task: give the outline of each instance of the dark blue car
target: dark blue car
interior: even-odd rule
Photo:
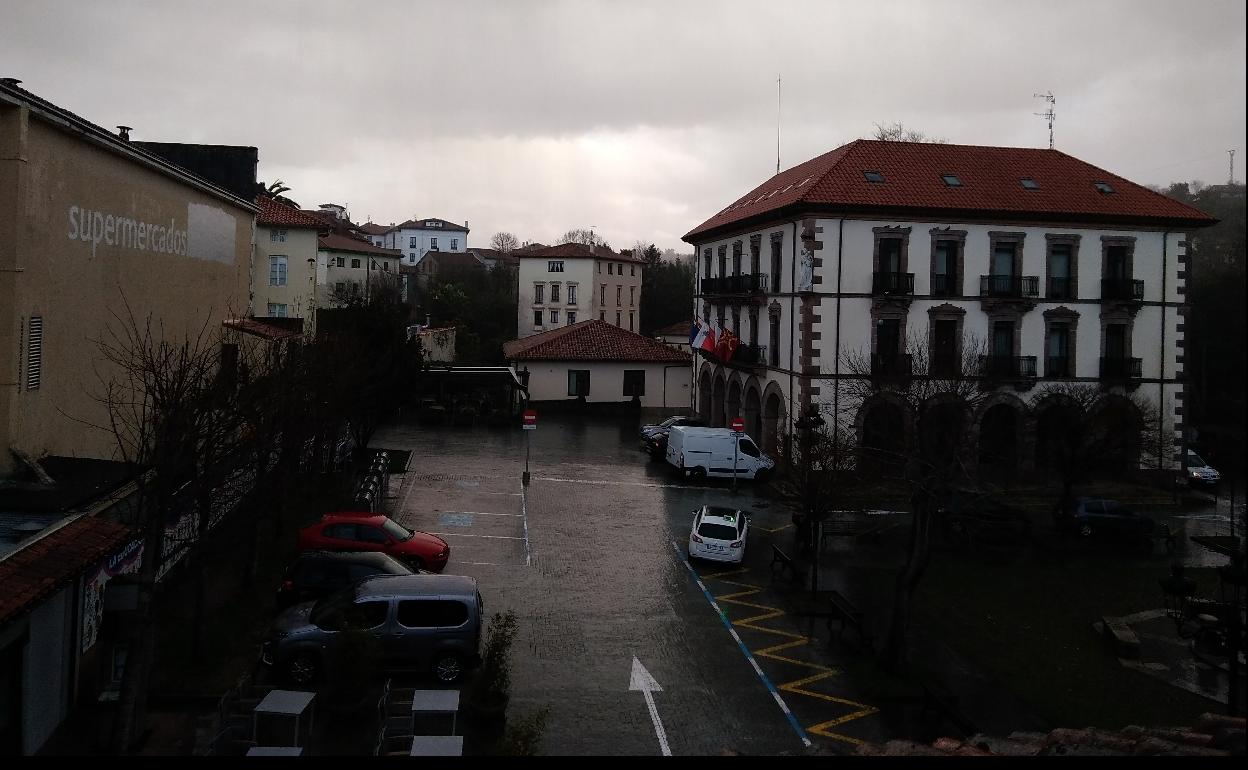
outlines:
[[[1111,499],[1080,497],[1075,499],[1074,504],[1061,524],[1067,529],[1077,533],[1084,537],[1103,536],[1133,539],[1152,537],[1157,527],[1153,519],[1143,516]]]

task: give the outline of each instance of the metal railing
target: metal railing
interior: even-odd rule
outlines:
[[[729,363],[741,365],[759,366],[766,365],[768,359],[766,346],[748,344],[746,343],[740,343],[735,349]]]
[[[1101,279],[1101,299],[1106,300],[1131,301],[1138,302],[1143,300],[1144,292],[1144,281],[1129,279]]]
[[[1122,380],[1137,379],[1142,376],[1141,358],[1119,357],[1100,357],[1100,378],[1106,380]]]
[[[980,373],[982,377],[1008,379],[1036,378],[1036,356],[1008,356],[988,355],[980,357]]]
[[[1062,377],[1062,378],[1074,376],[1073,366],[1068,356],[1049,356],[1045,358],[1045,365],[1044,376],[1050,378]]]
[[[871,372],[873,377],[908,377],[912,372],[912,358],[910,354],[882,354],[876,353],[871,356]]]
[[[1050,299],[1074,299],[1073,284],[1072,279],[1068,277],[1051,277],[1047,278],[1047,288],[1046,297]]]
[[[768,276],[764,273],[751,273],[749,274],[742,274],[703,278],[701,282],[701,294],[751,294],[766,293],[768,285]]]
[[[931,276],[931,295],[936,296],[958,296],[961,292],[960,282],[957,275],[942,273],[933,273]]]
[[[914,273],[889,272],[873,272],[872,277],[872,294],[914,294]]]
[[[980,295],[988,297],[1024,297],[1033,298],[1038,296],[1039,280],[1037,276],[987,275],[981,275],[980,290]]]

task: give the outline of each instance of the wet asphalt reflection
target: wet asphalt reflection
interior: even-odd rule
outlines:
[[[447,572],[477,577],[488,613],[515,609],[520,626],[513,656],[511,716],[549,706],[544,753],[570,755],[599,754],[658,755],[661,747],[644,693],[629,689],[634,656],[662,690],[651,695],[672,755],[714,755],[731,752],[756,755],[805,754],[805,728],[853,711],[856,707],[770,690],[759,672],[787,681],[812,673],[800,664],[759,658],[757,671],[683,561],[693,511],[702,504],[735,505],[752,513],[752,532],[745,562],[751,573],[704,580],[711,594],[732,596],[745,590],[722,581],[770,581],[765,530],[786,527],[790,515],[746,482],[734,498],[727,483],[691,484],[670,474],[662,462],[651,462],[638,450],[637,423],[544,417],[529,437],[531,485],[522,489],[526,437],[521,430],[426,428],[411,423],[380,430],[371,445],[414,451],[393,509],[395,518],[410,527],[440,534],[452,545]],[[742,627],[739,637],[747,649],[766,649],[794,638]],[[737,605],[721,605],[732,620],[768,614],[743,597]],[[809,740],[832,751],[852,751],[852,745],[813,734]],[[697,565],[694,572],[710,576],[732,571],[716,565]],[[791,719],[778,704],[780,700],[797,715]]]

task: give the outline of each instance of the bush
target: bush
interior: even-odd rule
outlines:
[[[509,723],[497,754],[505,756],[537,756],[543,739],[550,708],[544,707],[536,712],[530,713]]]
[[[482,657],[482,665],[470,689],[466,707],[478,716],[490,718],[503,718],[510,695],[510,650],[515,637],[517,620],[514,612],[510,610],[505,613],[495,613],[490,620]]]

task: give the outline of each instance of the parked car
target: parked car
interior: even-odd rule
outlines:
[[[1194,451],[1189,449],[1186,453],[1184,463],[1184,476],[1189,486],[1216,489],[1220,481],[1220,473],[1212,467]]]
[[[1103,536],[1133,539],[1152,537],[1158,528],[1154,520],[1123,506],[1117,500],[1083,497],[1075,498],[1073,506],[1065,515],[1059,518],[1059,527],[1075,532],[1085,537]],[[1163,524],[1163,534],[1168,535],[1168,528]]]
[[[463,576],[437,575],[373,576],[312,603],[297,604],[283,612],[274,622],[262,646],[261,661],[294,684],[304,686],[320,679],[333,653],[341,631],[366,631],[380,643],[380,667],[388,672],[409,671],[432,673],[441,683],[452,683],[480,662],[479,651],[483,606],[475,578]]]
[[[658,424],[651,424],[643,425],[640,430],[640,435],[644,445],[646,438],[660,430],[666,430],[676,426],[682,426],[700,427],[706,425],[702,418],[696,415],[678,415],[667,418]]]
[[[999,499],[970,492],[955,492],[947,498],[939,508],[943,535],[950,541],[967,545],[1017,545],[1027,540],[1031,532],[1031,519],[1024,510]]]
[[[738,478],[765,480],[776,466],[774,460],[762,452],[749,436],[735,434],[730,428],[715,428],[676,426],[669,431],[665,453],[666,461],[687,476],[702,477],[732,478],[735,474]]]
[[[346,551],[378,551],[394,557],[412,568],[441,573],[449,559],[449,545],[439,537],[428,533],[410,530],[383,515],[364,512],[336,512],[324,515],[320,521],[300,530],[298,540],[299,551],[323,550]]]
[[[695,512],[688,544],[688,551],[690,559],[703,559],[723,562],[740,563],[744,557],[748,532],[748,517],[745,512],[734,509],[705,505]]]
[[[311,551],[300,555],[286,570],[277,593],[276,607],[283,609],[297,603],[318,600],[355,582],[379,575],[411,575],[414,571],[391,556],[378,552],[356,551]]]

